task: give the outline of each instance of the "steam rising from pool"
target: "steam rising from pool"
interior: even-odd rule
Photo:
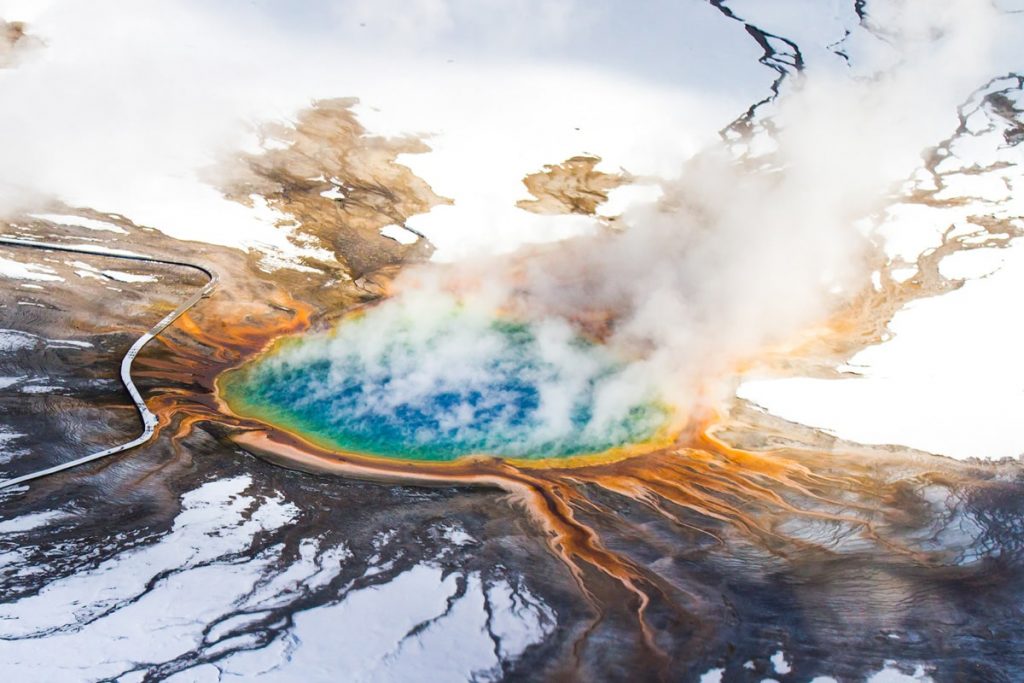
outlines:
[[[325,447],[370,455],[442,462],[477,453],[524,459],[559,458],[600,452],[653,438],[665,429],[670,413],[651,390],[629,402],[611,401],[606,389],[618,380],[627,365],[608,348],[584,339],[559,319],[530,324],[500,317],[483,305],[456,301],[455,296],[434,294],[397,297],[343,322],[334,332],[286,340],[255,362],[227,376],[222,384],[227,401],[239,412],[287,427]]]
[[[661,200],[628,208],[614,226],[595,223],[591,232],[542,247],[525,247],[516,253],[404,268],[389,285],[391,298],[329,334],[286,343],[224,381],[226,399],[240,414],[291,429],[334,449],[443,461],[478,452],[521,458],[544,458],[592,452],[655,438],[719,412],[733,395],[739,369],[755,367],[769,350],[788,358],[850,306],[877,294],[872,278],[886,261],[882,238],[869,227],[921,166],[921,152],[955,126],[955,109],[989,71],[991,38],[997,35],[998,12],[971,0],[958,0],[938,14],[927,0],[893,4],[885,40],[861,57],[862,69],[845,75],[809,69],[772,103],[763,124],[725,131],[725,142],[692,156],[674,178],[660,182]],[[941,81],[923,77],[942,72]]]

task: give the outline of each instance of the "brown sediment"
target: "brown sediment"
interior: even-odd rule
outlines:
[[[517,201],[516,207],[538,214],[571,214],[594,215],[599,205],[608,200],[608,192],[633,181],[632,176],[625,172],[610,174],[595,169],[602,159],[596,156],[581,155],[572,157],[559,164],[544,165],[544,171],[527,175],[522,181],[534,199]]]
[[[267,124],[259,130],[262,140],[276,145],[257,154],[246,154],[227,160],[208,174],[230,199],[252,206],[252,196],[260,196],[272,208],[286,215],[280,226],[290,229],[289,239],[301,247],[328,250],[334,261],[311,255],[305,258],[306,265],[353,280],[375,277],[381,270],[429,256],[433,249],[424,238],[407,245],[380,234],[381,229],[390,225],[406,227],[407,218],[451,201],[435,194],[428,184],[395,160],[399,155],[429,152],[429,147],[418,137],[387,138],[369,135],[352,111],[356,98],[321,100],[299,114],[293,125]]]

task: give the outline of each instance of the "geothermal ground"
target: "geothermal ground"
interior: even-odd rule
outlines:
[[[171,0],[131,8],[112,2],[0,3],[0,128],[7,132],[0,181],[0,671],[10,681],[637,681],[916,682],[1024,680],[1024,370],[1020,359],[1024,140],[1024,9],[1009,2],[747,1],[630,4],[421,2],[205,3]]]

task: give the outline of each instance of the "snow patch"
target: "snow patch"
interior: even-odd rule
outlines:
[[[52,268],[38,264],[24,263],[2,257],[0,257],[0,276],[16,279],[22,279],[38,281],[55,282],[63,282],[64,278],[60,277]]]
[[[112,223],[79,216],[59,214],[29,214],[35,218],[63,225],[69,225],[87,228],[93,230],[99,230],[127,234],[126,230]]]
[[[916,665],[913,674],[906,674],[899,670],[895,661],[887,661],[883,669],[867,678],[866,683],[935,683],[931,676],[927,675],[925,668],[921,665]]]
[[[389,225],[380,229],[380,234],[396,241],[402,244],[410,244],[414,243],[420,239],[419,235],[406,228],[396,225]]]
[[[775,673],[782,674],[788,674],[791,670],[791,665],[787,660],[783,651],[778,649],[770,658]]]
[[[62,511],[56,510],[52,510],[22,515],[18,517],[0,522],[0,534],[6,534],[19,533],[32,530],[46,525],[56,520],[66,516]]]

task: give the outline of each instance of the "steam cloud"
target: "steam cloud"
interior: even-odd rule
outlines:
[[[655,395],[676,407],[681,421],[729,390],[728,377],[735,363],[770,344],[781,342],[825,316],[866,285],[877,246],[857,223],[884,206],[896,183],[915,170],[924,148],[950,131],[956,104],[987,77],[985,47],[995,40],[996,11],[982,3],[963,0],[942,5],[920,1],[871,4],[872,20],[885,31],[873,54],[859,56],[872,72],[869,77],[809,71],[777,102],[768,153],[738,155],[721,146],[705,150],[687,163],[677,179],[665,183],[662,201],[624,215],[628,229],[563,242],[549,249],[459,263],[450,268],[421,267],[405,273],[396,283],[397,295],[366,316],[362,337],[368,367],[383,362],[372,355],[394,331],[395,309],[413,313],[429,331],[438,306],[462,305],[474,311],[475,326],[441,338],[427,333],[407,350],[413,362],[406,383],[395,385],[387,407],[421,401],[425,393],[451,387],[453,377],[464,387],[478,387],[491,359],[487,322],[497,310],[529,323],[542,341],[545,357],[566,370],[541,387],[545,434],[569,429],[572,406],[580,404],[582,388],[597,384],[590,430],[606,430],[631,408]],[[573,346],[571,327],[596,333],[625,365],[613,374],[598,377]]]

